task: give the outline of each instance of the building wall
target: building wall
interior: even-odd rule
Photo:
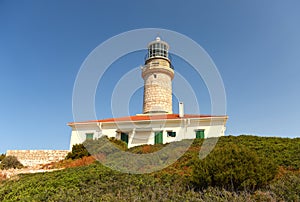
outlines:
[[[6,155],[9,156],[16,156],[19,161],[25,166],[33,166],[41,164],[45,164],[53,162],[56,162],[65,159],[66,155],[68,154],[69,150],[7,150]]]
[[[129,145],[127,146],[132,147],[144,144],[149,144],[150,141],[151,143],[153,139],[154,142],[152,135],[153,137],[152,131],[135,131],[135,135],[130,138],[131,139],[128,139],[132,141],[129,141]],[[133,135],[132,133],[129,135]]]
[[[129,138],[128,147],[132,147],[145,144],[154,144],[155,134],[156,131],[163,131],[163,144],[175,141],[179,141],[183,139],[196,139],[196,130],[200,129],[204,130],[205,138],[213,137],[217,137],[224,136],[225,128],[224,124],[224,120],[216,120],[212,121],[209,119],[205,121],[199,120],[181,119],[183,120],[153,121],[150,126],[148,122],[142,123],[143,122],[132,124],[131,122],[129,123],[116,124],[110,123],[103,123],[101,129],[94,125],[83,125],[75,129],[73,126],[70,149],[73,144],[78,144],[83,142],[86,138],[86,133],[94,133],[94,138],[102,137],[100,136],[105,135],[111,137],[115,137],[120,139],[120,132],[124,132],[128,134]],[[176,132],[176,137],[172,137],[167,134],[168,131],[172,131]]]
[[[117,136],[116,129],[115,125],[114,125],[107,127],[106,125],[105,129],[100,129],[100,127],[97,123],[93,123],[93,124],[80,125],[74,126],[72,128],[70,144],[70,150],[71,150],[73,145],[83,143],[86,139],[86,134],[92,133],[93,135],[93,139],[96,139],[101,137],[102,136],[115,137]]]
[[[77,126],[76,128],[72,128],[71,138],[70,143],[70,150],[71,150],[73,145],[78,144],[80,144],[86,140],[86,134],[91,133],[92,133],[94,138],[97,138],[101,136],[101,132],[98,127],[98,126],[94,124],[95,125]]]

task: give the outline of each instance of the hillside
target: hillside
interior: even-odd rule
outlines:
[[[23,174],[14,179],[0,182],[0,201],[125,201],[182,201],[186,200],[193,201],[265,201],[299,201],[300,185],[300,138],[293,139],[249,136],[228,136],[220,138],[213,152],[204,160],[199,161],[198,156],[203,140],[195,140],[186,153],[176,162],[170,166],[160,171],[148,174],[128,174],[112,170],[96,162],[86,166],[75,167],[49,173]],[[161,149],[163,145],[146,145],[127,150],[127,152],[138,153],[150,153]],[[237,185],[227,187],[226,180],[228,169],[231,173],[231,181],[239,183],[245,176],[249,178],[240,182],[246,189],[239,189]],[[212,183],[205,186],[196,182],[199,178],[201,182],[206,181]],[[264,169],[264,173],[257,174]],[[243,172],[252,170],[256,172]],[[215,166],[210,168],[209,164]],[[197,173],[201,168],[203,171]],[[254,162],[252,166],[249,162]]]

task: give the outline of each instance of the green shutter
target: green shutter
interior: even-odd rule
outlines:
[[[199,139],[204,139],[205,135],[204,137],[204,130],[197,130],[196,133],[196,138]]]
[[[95,134],[92,133],[86,133],[86,140],[92,140],[93,139],[93,135]]]
[[[155,144],[162,144],[163,142],[163,131],[158,131],[160,132],[155,132]]]
[[[128,134],[126,133],[121,133],[121,140],[125,142],[126,142],[127,145],[128,143]]]

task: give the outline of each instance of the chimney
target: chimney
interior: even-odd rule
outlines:
[[[184,106],[183,102],[179,102],[179,117],[182,118],[184,117]]]

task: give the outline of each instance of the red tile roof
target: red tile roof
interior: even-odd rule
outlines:
[[[150,115],[145,115],[141,114],[143,115],[129,116],[123,117],[113,118],[98,120],[94,120],[79,122],[72,122],[67,124],[70,125],[79,124],[92,123],[96,123],[115,122],[119,122],[134,121],[138,121],[157,120],[163,120],[167,119],[169,120],[174,119],[174,120],[178,119],[187,118],[227,118],[227,116],[225,115],[218,116],[208,115],[197,115],[185,114],[183,118],[179,117],[179,114],[168,114]]]

